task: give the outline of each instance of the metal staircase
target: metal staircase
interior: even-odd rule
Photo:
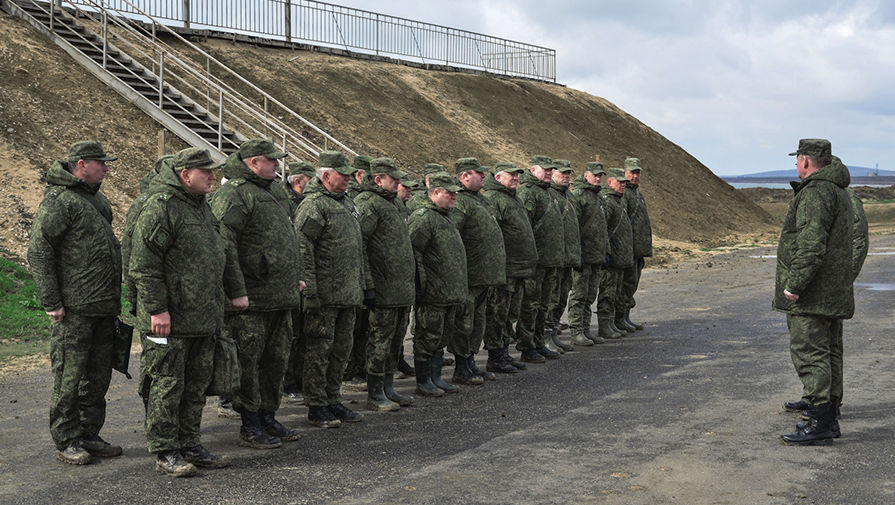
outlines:
[[[270,138],[294,160],[315,158],[320,151],[336,147],[352,154],[356,153],[190,42],[146,14],[141,20],[131,20],[102,0],[89,0],[87,9],[68,1],[41,2],[32,0],[0,0],[0,5],[6,11],[25,20],[52,40],[95,76],[110,86],[190,145],[207,148],[218,161],[233,153],[245,139],[257,137]],[[114,0],[118,5],[125,4],[132,10],[137,8],[127,0]],[[162,39],[178,44],[176,49]]]

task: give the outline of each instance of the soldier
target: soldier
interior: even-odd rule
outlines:
[[[571,342],[576,345],[587,346],[604,342],[604,338],[590,332],[592,306],[597,298],[602,272],[602,268],[608,248],[608,235],[605,216],[599,194],[602,180],[606,173],[601,162],[588,162],[584,173],[575,179],[573,192],[575,196],[574,202],[579,221],[581,243],[582,265],[581,271],[572,271],[572,286],[569,300],[568,317],[570,325]]]
[[[395,203],[406,224],[412,211],[408,208],[407,204],[415,191],[424,186],[419,180],[411,179],[408,173],[401,172],[402,176],[399,180],[397,195]],[[400,374],[399,378],[414,376],[415,372],[412,366],[409,365],[405,359],[402,345],[398,350],[398,354],[397,369]],[[401,337],[403,342],[404,336]]]
[[[129,272],[137,288],[137,326],[144,338],[141,362],[149,379],[149,407],[146,420],[146,435],[149,452],[156,455],[156,471],[175,477],[193,475],[197,468],[222,468],[229,465],[229,459],[211,454],[200,442],[200,428],[206,390],[212,378],[215,336],[223,326],[225,299],[223,284],[226,256],[217,221],[205,199],[215,179],[213,171],[217,167],[206,149],[188,148],[177,153],[169,163],[164,165],[152,183],[152,193],[135,223]]]
[[[410,307],[414,300],[415,293],[414,282],[415,264],[407,224],[401,213],[402,203],[397,197],[397,188],[403,173],[397,169],[395,162],[389,158],[377,158],[371,161],[368,176],[361,185],[361,192],[355,200],[360,216],[364,247],[365,263],[369,268],[376,291],[375,307],[371,307],[369,315],[369,337],[366,351],[367,407],[376,411],[390,411],[413,404],[413,397],[399,394],[394,388],[393,382],[398,356],[403,355],[403,342],[409,321]]]
[[[631,223],[632,233],[632,246],[634,261],[634,266],[625,270],[622,281],[621,310],[615,314],[614,320],[616,327],[629,332],[643,329],[642,324],[632,322],[630,318],[630,310],[636,305],[634,295],[639,285],[641,274],[645,264],[645,257],[652,257],[652,239],[651,224],[644,199],[638,188],[642,172],[641,161],[637,158],[626,158],[625,163],[625,176],[628,180],[623,199]]]
[[[307,184],[316,174],[314,165],[305,161],[290,162],[287,167],[286,176],[283,182],[288,191],[293,215],[295,214],[298,206],[304,198],[303,191]]]
[[[610,168],[608,172],[607,185],[599,191],[605,215],[609,244],[608,254],[599,286],[598,305],[598,314],[599,336],[603,338],[620,338],[628,334],[614,326],[614,315],[624,305],[620,299],[623,270],[633,266],[632,238],[631,226],[623,199],[627,180],[624,171],[620,168]]]
[[[220,229],[227,255],[228,269],[234,276],[225,278],[224,287],[230,303],[225,319],[225,331],[232,333],[237,346],[240,374],[240,385],[233,397],[233,405],[242,420],[238,445],[260,449],[278,448],[285,441],[297,440],[300,436],[296,430],[286,428],[274,418],[280,404],[281,388],[293,336],[291,311],[300,306],[301,270],[298,241],[291,225],[289,197],[284,185],[274,182],[280,159],[287,156],[267,140],[253,139],[243,143],[238,150],[227,158],[222,172],[229,179],[216,193],[210,206],[222,225]]]
[[[369,311],[366,307],[359,307],[356,314],[353,332],[353,342],[349,359],[346,366],[343,387],[348,390],[359,391],[366,391],[365,356],[369,327],[368,323]],[[346,193],[352,201],[360,194],[365,174],[370,169],[371,156],[362,155],[354,157],[353,164],[355,172],[349,180],[349,184]]]
[[[408,223],[410,235],[417,267],[417,281],[414,308],[414,320],[413,341],[417,391],[424,396],[442,396],[446,393],[456,393],[459,388],[443,380],[441,374],[443,363],[443,350],[454,330],[457,311],[468,295],[466,264],[466,255],[461,237],[449,214],[454,205],[456,194],[461,188],[455,179],[446,174],[432,173],[428,178],[428,201],[412,213]]]
[[[32,226],[27,255],[39,300],[53,321],[50,354],[54,379],[50,413],[50,430],[60,462],[79,465],[91,463],[92,457],[113,457],[122,455],[122,447],[109,444],[98,435],[105,421],[105,396],[111,379],[112,363],[112,338],[121,308],[121,267],[120,245],[111,228],[112,214],[109,202],[99,190],[102,181],[109,169],[106,162],[118,159],[107,155],[99,141],[81,141],[70,146],[67,161],[57,160],[47,172],[47,188]]]
[[[795,194],[789,205],[778,243],[774,309],[787,314],[792,362],[802,382],[810,419],[795,431],[780,436],[786,445],[826,445],[831,443],[842,391],[833,390],[841,383],[841,368],[832,363],[834,356],[842,356],[842,319],[851,318],[854,312],[853,282],[854,278],[853,241],[853,208],[846,188],[850,182],[849,170],[838,158],[833,160],[830,142],[825,139],[801,139],[795,152],[797,172],[801,182],[793,184]]]
[[[546,341],[548,348],[561,354],[574,348],[559,339],[560,327],[560,319],[566,308],[571,287],[573,270],[580,272],[582,268],[580,232],[574,197],[569,188],[572,170],[569,160],[553,160],[557,168],[553,170],[549,193],[555,200],[561,211],[563,224],[563,265],[557,269],[557,276],[553,292],[550,298],[547,315],[546,328],[549,337]]]
[[[559,359],[559,353],[548,349],[545,345],[545,326],[549,299],[556,285],[557,269],[563,265],[564,248],[563,243],[563,223],[561,211],[555,200],[549,193],[552,172],[555,167],[551,158],[541,155],[536,155],[531,158],[531,168],[520,176],[517,194],[524,205],[535,237],[538,255],[538,263],[533,277],[526,279],[519,319],[516,329],[517,342],[516,347],[522,354],[522,362],[543,363],[548,359]]]
[[[484,180],[484,194],[495,214],[500,227],[505,247],[507,283],[491,291],[488,302],[484,343],[489,355],[486,367],[490,372],[515,373],[526,368],[525,364],[514,360],[507,350],[515,335],[514,324],[518,321],[525,281],[535,275],[538,259],[538,255],[534,236],[525,206],[516,195],[519,176],[525,170],[510,162],[499,162],[494,167],[495,174]]]
[[[423,183],[414,190],[413,194],[407,204],[408,209],[412,212],[420,208],[428,205],[429,199],[428,192],[429,182],[429,177],[434,174],[448,175],[446,169],[443,165],[435,163],[428,163],[424,166],[423,175]]]
[[[475,356],[483,342],[486,330],[487,303],[492,289],[506,284],[506,256],[502,234],[493,211],[481,192],[485,174],[476,158],[462,158],[455,161],[454,169],[463,188],[457,193],[454,206],[450,214],[460,233],[466,253],[468,298],[458,311],[454,334],[448,344],[449,351],[455,355],[455,371],[452,378],[453,383],[472,385],[495,379],[494,373],[480,370],[475,363]]]
[[[369,169],[373,156],[361,155],[355,157],[353,161],[354,173],[349,180],[346,192],[347,196],[352,200],[361,192],[361,185],[365,175]]]
[[[305,189],[305,200],[299,209],[295,222],[301,248],[301,258],[307,284],[304,294],[304,334],[307,343],[303,369],[303,393],[309,409],[307,418],[310,425],[324,428],[337,427],[343,422],[360,422],[364,416],[342,405],[341,382],[351,350],[356,311],[364,302],[369,307],[375,306],[376,295],[371,279],[365,278],[363,241],[357,208],[346,192],[349,179],[357,170],[349,165],[345,156],[340,151],[324,151],[319,154],[317,175]]]

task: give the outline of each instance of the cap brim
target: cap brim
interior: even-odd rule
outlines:
[[[354,167],[350,166],[345,166],[341,167],[331,167],[339,173],[345,175],[352,175],[359,170]]]
[[[264,156],[271,159],[281,159],[286,157],[288,155],[284,152],[278,151],[274,151],[274,152],[262,154]]]
[[[797,150],[796,152],[789,153],[788,156],[795,156],[799,154]]]
[[[110,161],[114,161],[118,160],[118,157],[110,156],[105,156],[101,157],[97,157],[81,158],[79,159],[89,160],[106,161],[106,162]]]

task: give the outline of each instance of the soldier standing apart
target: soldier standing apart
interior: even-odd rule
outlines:
[[[283,185],[274,182],[280,159],[287,156],[267,140],[254,139],[245,142],[226,160],[223,171],[228,180],[216,193],[211,203],[213,212],[221,222],[221,232],[227,255],[228,271],[234,274],[225,278],[224,288],[230,303],[225,319],[225,331],[231,332],[236,343],[240,370],[240,386],[233,396],[233,405],[242,420],[238,445],[260,449],[278,448],[282,441],[296,441],[300,436],[296,430],[286,428],[274,418],[279,407],[283,380],[293,336],[291,311],[300,306],[301,270],[298,241],[291,225],[289,197]]]
[[[642,271],[645,265],[645,257],[652,257],[652,239],[651,224],[644,199],[638,188],[642,172],[641,161],[637,158],[626,158],[625,163],[625,176],[628,180],[623,198],[632,229],[632,248],[634,260],[633,267],[625,269],[622,282],[623,288],[620,311],[615,314],[614,322],[617,328],[630,332],[643,329],[642,324],[632,322],[630,318],[630,310],[636,305],[634,295],[639,285]]]
[[[572,286],[569,301],[568,317],[570,325],[571,341],[574,345],[588,346],[598,343],[603,343],[604,339],[595,332],[591,333],[592,306],[597,299],[602,272],[602,268],[608,249],[608,235],[605,216],[599,195],[601,182],[606,173],[601,162],[588,162],[584,173],[576,179],[573,185],[574,201],[579,221],[581,243],[582,263],[581,271],[572,271]]]
[[[486,178],[484,182],[484,195],[496,216],[503,238],[505,249],[507,283],[491,290],[488,303],[484,344],[488,352],[487,370],[502,373],[515,373],[526,368],[525,364],[514,360],[510,355],[508,349],[515,336],[514,324],[518,322],[525,281],[534,276],[538,260],[538,255],[535,240],[525,207],[516,195],[519,177],[525,170],[510,162],[499,162],[494,167],[495,174]]]
[[[303,369],[303,391],[309,410],[307,419],[311,425],[324,428],[341,426],[341,422],[359,422],[364,417],[342,405],[341,384],[351,349],[356,310],[364,303],[374,307],[376,299],[371,279],[365,278],[363,241],[357,208],[346,192],[348,181],[356,169],[349,165],[345,156],[340,151],[324,151],[319,154],[317,175],[305,189],[305,200],[299,208],[295,223],[301,249],[301,259],[307,284],[304,293],[304,331],[306,347]]]
[[[546,331],[549,337],[546,341],[548,348],[561,354],[573,350],[572,346],[563,342],[559,339],[560,327],[560,319],[566,308],[572,283],[572,270],[580,272],[582,268],[581,253],[581,243],[578,217],[573,193],[569,189],[572,169],[568,160],[553,160],[556,167],[553,172],[549,192],[556,202],[561,211],[562,216],[563,240],[563,264],[557,271],[556,282],[548,304]]]
[[[609,242],[609,249],[599,287],[598,304],[598,314],[599,336],[603,338],[620,338],[628,334],[614,326],[614,315],[624,305],[621,300],[622,276],[625,269],[634,266],[631,225],[623,199],[627,180],[624,171],[620,168],[609,168],[606,187],[601,188],[600,195],[605,215]]]
[[[538,263],[533,277],[526,280],[516,332],[517,340],[516,349],[522,352],[522,362],[543,363],[548,359],[558,359],[560,354],[545,347],[545,328],[548,304],[556,285],[557,271],[563,264],[564,247],[563,242],[563,220],[561,211],[554,198],[550,196],[549,191],[554,164],[551,158],[541,155],[536,155],[531,158],[531,168],[520,176],[517,194],[526,209],[536,243],[538,255]]]
[[[369,310],[369,335],[366,352],[367,407],[375,411],[393,411],[413,404],[413,397],[398,394],[394,389],[393,382],[398,358],[403,352],[403,343],[409,320],[410,309],[415,297],[414,279],[415,265],[407,224],[401,213],[404,204],[397,198],[397,188],[403,173],[397,169],[395,162],[389,158],[377,158],[371,161],[368,176],[361,185],[361,192],[355,199],[360,217],[364,248],[364,265],[369,268],[376,294],[375,303]]]
[[[494,373],[480,370],[475,363],[475,356],[483,342],[486,330],[487,303],[492,289],[506,284],[506,257],[503,236],[492,209],[481,192],[485,174],[476,158],[461,158],[456,161],[454,168],[462,188],[457,194],[453,209],[450,214],[460,233],[466,253],[468,298],[458,311],[454,332],[447,347],[455,356],[455,371],[452,378],[453,383],[473,385],[496,379]]]
[[[853,281],[854,268],[852,251],[853,237],[853,208],[846,188],[850,182],[849,170],[840,160],[832,158],[830,141],[823,139],[801,139],[795,155],[797,171],[801,183],[793,183],[795,194],[789,205],[778,243],[774,309],[787,314],[792,362],[803,385],[803,397],[808,404],[809,420],[795,431],[781,436],[786,445],[824,445],[832,443],[833,428],[843,391],[833,389],[841,384],[841,368],[833,365],[833,356],[842,356],[842,319],[851,318],[854,312]]]
[[[226,300],[223,287],[226,256],[217,221],[204,196],[211,191],[216,165],[206,149],[188,148],[177,153],[170,164],[165,164],[152,184],[151,194],[134,226],[129,272],[137,289],[137,326],[144,338],[141,360],[150,386],[146,422],[146,435],[149,452],[156,455],[156,471],[175,477],[193,475],[197,468],[221,468],[230,465],[227,458],[211,454],[200,442],[200,428],[205,395],[213,373],[215,336],[223,326]]]
[[[113,339],[117,317],[121,309],[121,250],[111,226],[112,216],[110,203],[99,190],[102,181],[109,169],[106,162],[118,159],[106,154],[98,141],[83,141],[71,145],[67,161],[57,160],[47,172],[47,188],[32,226],[27,256],[40,302],[53,321],[50,354],[54,379],[50,413],[50,431],[57,450],[57,458],[67,464],[90,464],[92,457],[114,457],[122,454],[121,447],[108,444],[98,435],[105,421],[106,404],[105,397],[111,378]]]
[[[428,178],[428,202],[424,202],[421,207],[412,212],[408,224],[417,270],[413,336],[417,391],[424,396],[442,396],[446,393],[455,393],[460,389],[442,379],[441,373],[443,364],[443,350],[454,331],[455,322],[460,305],[466,302],[468,296],[466,255],[461,236],[449,214],[455,203],[456,193],[462,189],[455,179],[446,174],[433,173]]]

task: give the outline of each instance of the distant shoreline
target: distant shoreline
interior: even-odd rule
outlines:
[[[774,184],[768,187],[789,187],[789,182],[797,179],[786,177],[726,177],[720,178],[736,188],[749,187],[767,187],[766,184]],[[851,176],[851,186],[887,187],[895,185],[895,176],[859,176],[861,177]]]

